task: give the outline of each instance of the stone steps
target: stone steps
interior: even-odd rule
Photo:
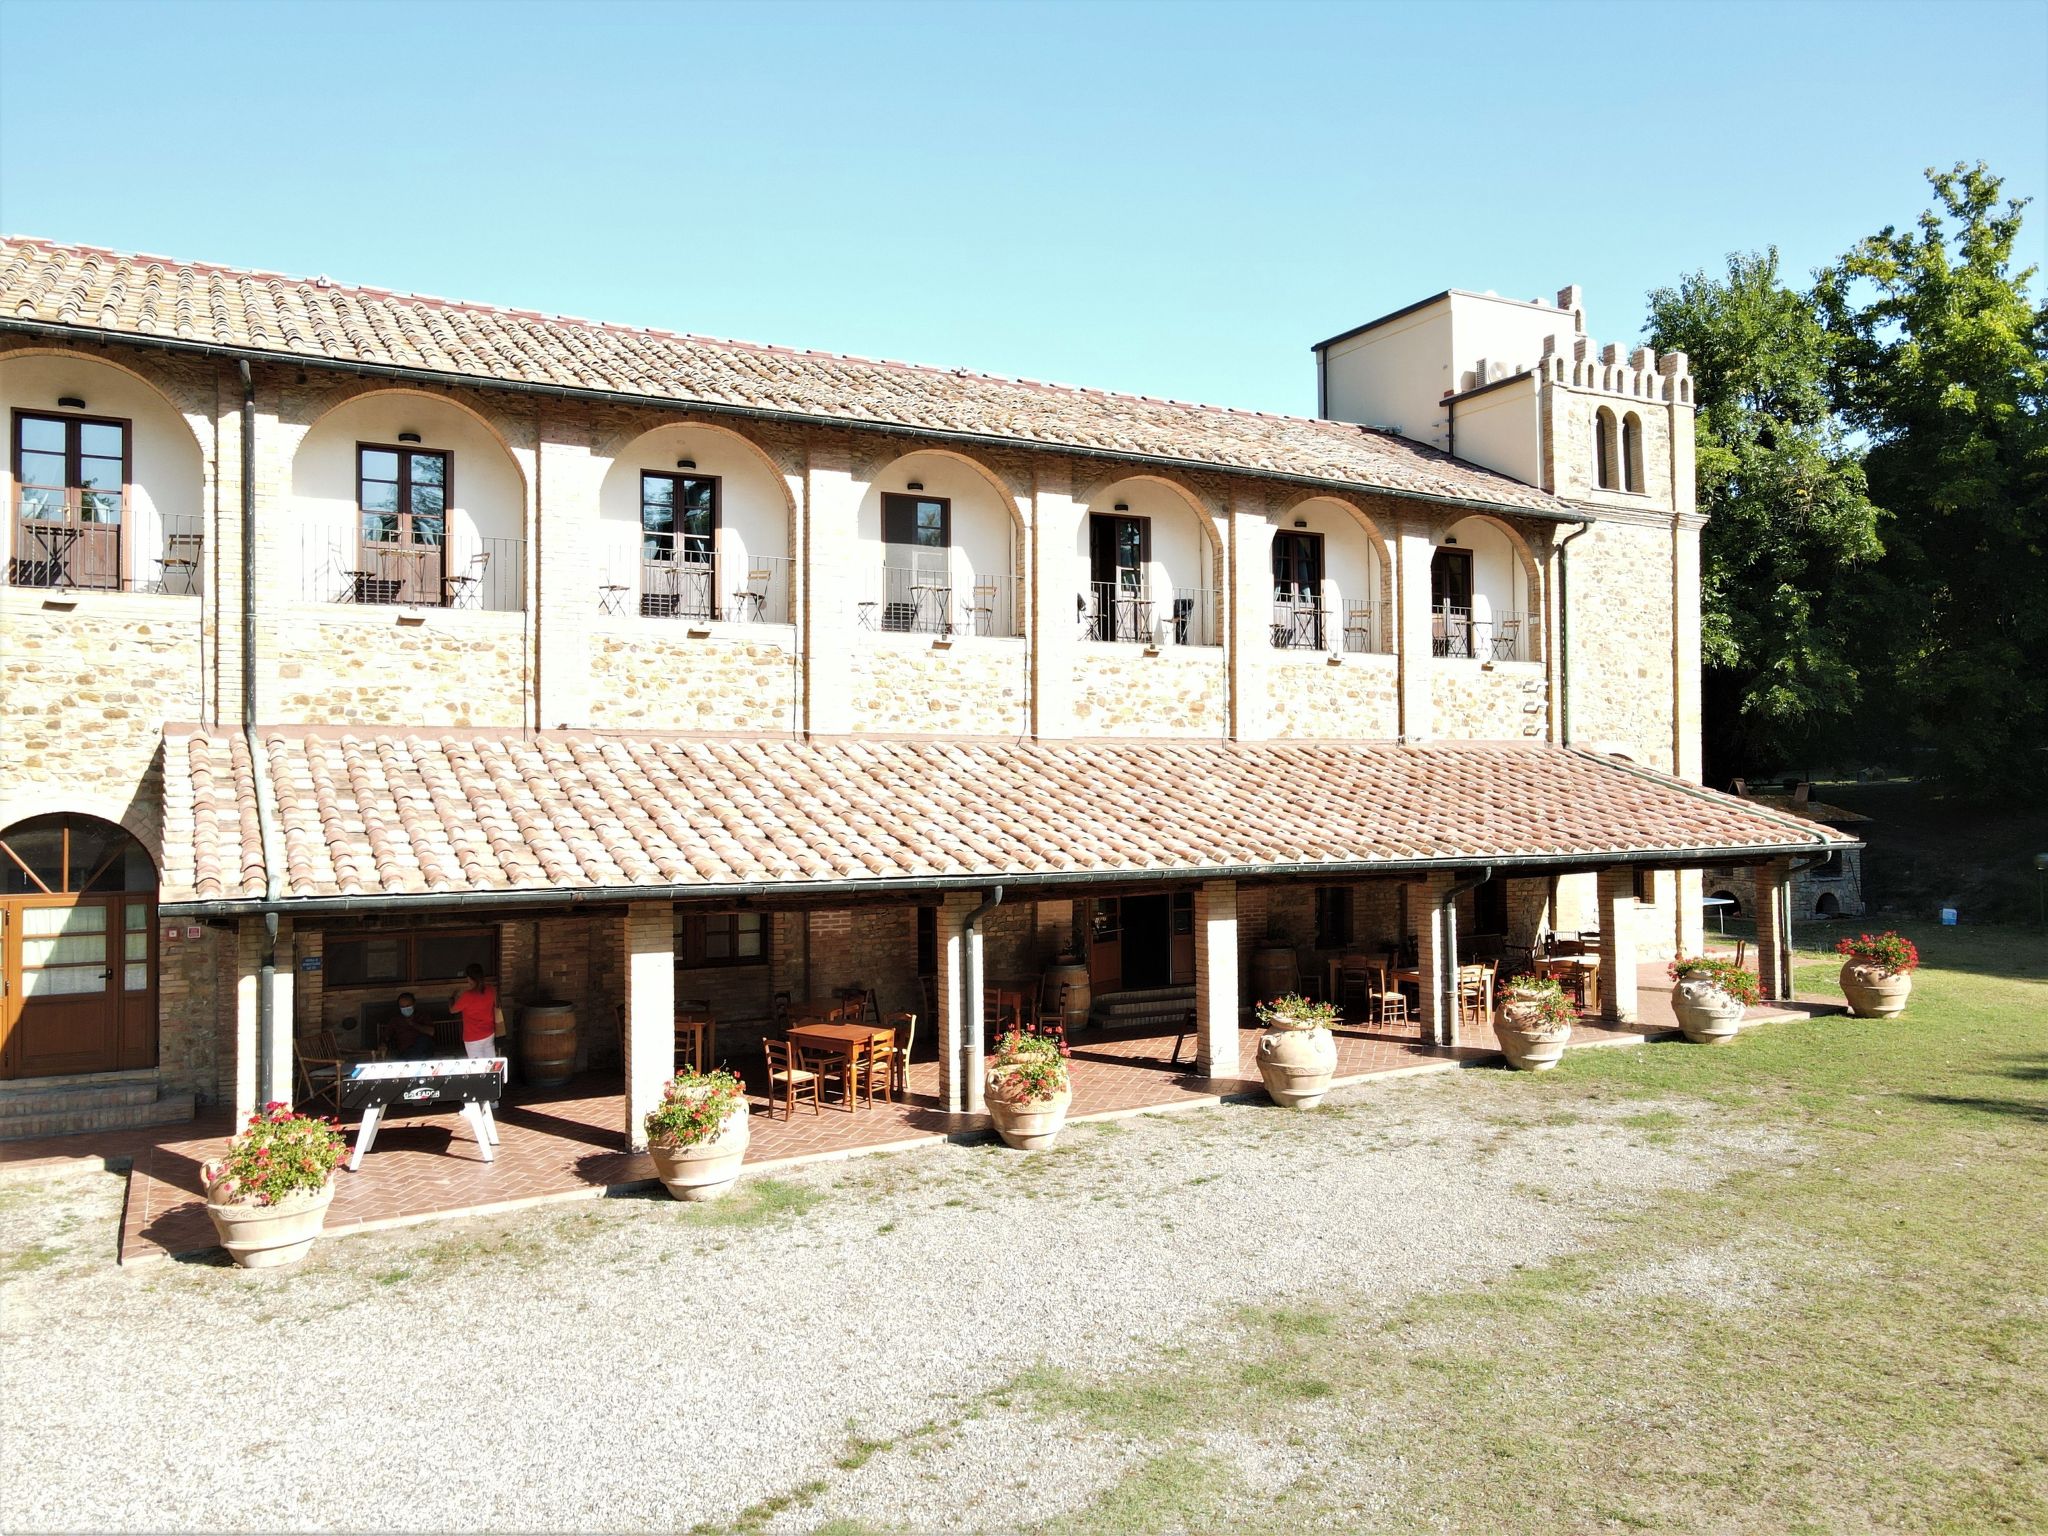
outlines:
[[[1195,987],[1184,986],[1110,993],[1096,1000],[1091,1008],[1090,1025],[1101,1029],[1157,1032],[1180,1028],[1195,1005]]]
[[[193,1120],[197,1110],[192,1093],[160,1094],[154,1070],[140,1072],[79,1077],[21,1080],[0,1085],[0,1141],[82,1132],[132,1129]]]

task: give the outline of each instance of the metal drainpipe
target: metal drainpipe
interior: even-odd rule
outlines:
[[[965,1074],[965,1109],[976,1114],[984,1109],[985,1020],[981,1020],[982,979],[977,948],[972,941],[982,918],[1004,901],[1004,887],[997,885],[990,890],[981,903],[964,919],[962,928],[966,996],[963,1000],[969,1018],[980,1021],[983,1027],[964,1032],[962,1069]]]
[[[256,1097],[259,1104],[267,1100],[275,1071],[272,1046],[273,1008],[279,916],[275,908],[280,896],[267,782],[257,735],[255,610],[256,606],[254,385],[249,362],[244,358],[237,363],[242,389],[240,429],[241,467],[241,554],[242,730],[250,761],[265,882],[264,942],[260,960],[256,1057]]]
[[[1592,519],[1580,519],[1577,529],[1557,543],[1558,565],[1558,610],[1557,633],[1559,736],[1562,745],[1571,745],[1570,717],[1569,654],[1568,545],[1591,529]]]
[[[1494,870],[1488,866],[1463,879],[1453,882],[1438,903],[1439,913],[1446,916],[1451,942],[1443,945],[1434,984],[1440,989],[1447,988],[1450,996],[1455,1000],[1458,986],[1458,962],[1455,938],[1455,922],[1454,903],[1459,896],[1492,880]],[[1454,1041],[1439,1041],[1432,1043],[1449,1045]],[[1454,1014],[1453,1032],[1456,1027]]]

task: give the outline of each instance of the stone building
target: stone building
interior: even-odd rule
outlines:
[[[1862,846],[1846,842],[1819,855],[1794,862],[1787,903],[1793,919],[1827,921],[1837,918],[1860,917],[1867,911]],[[1779,791],[1764,790],[1737,779],[1730,790],[1751,803],[1839,829],[1859,828],[1871,820],[1864,814],[1812,798],[1810,783],[1796,782]],[[1755,870],[1746,864],[1711,866],[1703,876],[1707,894],[1725,899],[1731,914],[1749,915],[1759,902]]]
[[[1824,828],[1699,788],[1698,545],[1686,359],[1595,346],[1575,288],[1549,303],[1449,292],[1317,346],[1322,416],[1295,418],[618,326],[26,239],[0,241],[0,391],[11,430],[0,632],[0,917],[6,937],[0,1135],[159,1118],[290,1095],[293,1040],[324,1029],[366,1045],[399,987],[434,993],[476,960],[513,1005],[548,996],[576,1004],[589,1066],[624,1073],[627,1134],[666,1074],[675,999],[707,998],[736,1041],[773,1006],[859,980],[923,1015],[949,1109],[978,1101],[984,978],[1034,975],[1063,952],[1089,966],[1096,994],[1186,999],[1205,1073],[1234,1058],[1255,948],[1288,945],[1311,973],[1322,953],[1413,940],[1425,1037],[1455,1036],[1446,969],[1474,934],[1525,947],[1547,929],[1598,930],[1610,1017],[1632,1017],[1636,959],[1699,947],[1701,868],[1742,864],[1779,901],[1790,860],[1829,845]],[[1783,959],[1766,945],[1766,989],[1784,991]]]

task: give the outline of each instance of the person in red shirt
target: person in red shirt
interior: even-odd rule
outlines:
[[[466,1056],[472,1058],[488,1058],[496,1055],[495,1043],[498,997],[495,987],[486,982],[481,965],[473,963],[466,968],[466,988],[451,1000],[451,1011],[460,1019]]]

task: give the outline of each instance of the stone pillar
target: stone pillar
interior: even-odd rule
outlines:
[[[1700,783],[1702,774],[1701,532],[1692,519],[1674,519],[1673,542],[1672,771],[1679,777]]]
[[[985,1046],[981,991],[977,979],[982,976],[982,935],[978,927],[971,935],[965,929],[965,918],[979,906],[982,898],[976,893],[949,894],[937,909],[937,975],[935,981],[938,1011],[936,1026],[939,1051],[939,1095],[948,1113],[978,1113],[983,1107]]]
[[[1037,467],[1032,511],[1029,601],[1031,731],[1036,738],[1058,738],[1072,735],[1074,677],[1081,647],[1076,600],[1083,590],[1087,575],[1079,551],[1085,508],[1073,499],[1069,468],[1060,461],[1041,461]]]
[[[668,902],[635,902],[628,905],[620,928],[625,1015],[622,1039],[625,1084],[624,1107],[626,1142],[638,1150],[648,1144],[642,1118],[660,1103],[666,1085],[674,1070],[674,1020],[675,1014],[673,908]]]
[[[1456,913],[1442,903],[1455,878],[1451,873],[1433,873],[1406,886],[1408,921],[1417,938],[1420,977],[1418,1020],[1423,1044],[1454,1048],[1458,1043],[1456,995],[1446,984],[1445,971],[1456,951]]]
[[[1633,868],[1622,866],[1598,871],[1596,905],[1600,936],[1600,995],[1602,1022],[1631,1025],[1638,1019],[1638,995],[1635,886]]]
[[[1233,505],[1228,521],[1226,660],[1230,675],[1232,739],[1263,741],[1271,735],[1268,675],[1271,667],[1272,551],[1274,528],[1267,519],[1264,498],[1247,497]]]
[[[1756,925],[1758,973],[1762,998],[1766,1001],[1785,1001],[1792,997],[1791,958],[1783,946],[1784,919],[1789,903],[1789,862],[1781,859],[1759,865],[1752,871],[1756,898],[1754,914]]]
[[[525,601],[531,605],[535,695],[528,715],[541,729],[588,726],[591,707],[589,676],[605,582],[631,583],[624,604],[627,613],[638,612],[639,543],[636,531],[614,528],[601,538],[600,487],[611,460],[594,455],[590,430],[570,413],[546,420],[543,439],[531,454],[517,453],[529,478]]]
[[[1396,611],[1395,635],[1401,740],[1414,743],[1430,739],[1434,732],[1432,698],[1434,671],[1433,620],[1431,608],[1431,567],[1436,547],[1432,531],[1426,526],[1403,526],[1392,543],[1396,559],[1395,605]]]
[[[873,636],[856,633],[856,614],[873,574],[863,564],[858,536],[858,511],[864,488],[854,477],[850,452],[844,444],[825,442],[812,446],[804,498],[802,560],[805,570],[799,617],[801,651],[804,669],[805,731],[811,735],[840,735],[851,730],[852,658],[854,647],[872,642]],[[874,550],[875,564],[879,569],[879,550]]]
[[[1240,1077],[1239,957],[1236,882],[1207,880],[1197,887],[1194,899],[1196,1052],[1197,1072],[1208,1080],[1233,1079]]]
[[[1701,955],[1705,948],[1704,873],[1696,868],[1673,871],[1672,878],[1676,910],[1672,938],[1677,953],[1685,955]]]

